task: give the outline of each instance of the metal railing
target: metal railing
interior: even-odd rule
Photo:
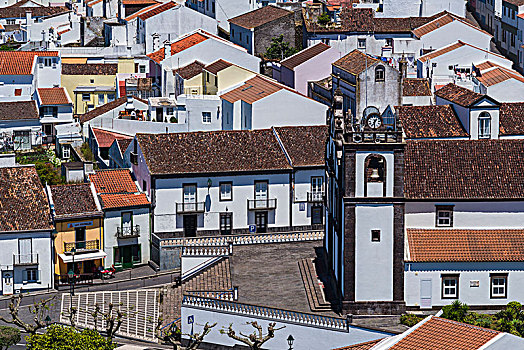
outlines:
[[[308,192],[307,195],[307,201],[310,202],[323,202],[324,200],[324,192],[320,191],[316,191],[314,192]]]
[[[93,283],[94,275],[93,273],[82,273],[80,274],[75,274],[73,278],[70,278],[68,274],[55,274],[55,284],[59,286],[69,285],[73,283],[76,285],[88,285]]]
[[[117,232],[116,234],[117,238],[131,238],[138,237],[140,234],[140,228],[139,224],[134,226],[122,227],[117,227]]]
[[[259,318],[273,320],[279,322],[286,322],[298,324],[305,326],[321,328],[345,332],[348,332],[350,324],[347,318],[339,318],[299,312],[256,305],[239,303],[235,302],[185,294],[182,303],[182,307],[196,307],[202,309],[211,310],[214,312],[223,312],[241,315],[245,315],[251,318]]]
[[[201,213],[205,212],[205,202],[185,202],[181,203],[176,203],[176,213],[178,214],[193,213]]]
[[[216,236],[190,237],[164,239],[160,241],[160,246],[181,246],[188,247],[193,246],[202,247],[219,246],[224,247],[230,244],[235,245],[260,244],[275,243],[281,243],[301,241],[319,241],[324,239],[324,230],[315,230],[313,231],[293,232],[253,234],[231,235]]]
[[[13,265],[17,266],[18,265],[35,265],[39,264],[39,258],[38,254],[13,254]]]
[[[265,210],[276,209],[277,203],[277,199],[253,199],[255,200],[248,199],[248,210]]]
[[[88,241],[66,242],[64,244],[64,252],[71,252],[73,248],[75,248],[77,252],[82,251],[98,250],[100,249],[99,240],[88,240]]]

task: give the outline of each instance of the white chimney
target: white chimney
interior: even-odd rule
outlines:
[[[29,26],[32,24],[32,12],[30,11],[26,11],[26,25]]]
[[[169,41],[165,41],[164,44],[164,59],[171,57],[171,43]]]
[[[152,36],[153,37],[152,44],[152,51],[155,52],[159,50],[160,48],[160,35],[158,33],[154,33]]]
[[[125,107],[126,110],[132,110],[134,109],[133,100],[133,96],[131,95],[127,95],[127,101]]]

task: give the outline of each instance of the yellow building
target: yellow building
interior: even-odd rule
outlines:
[[[134,73],[134,61],[131,59],[119,59],[117,63],[86,63],[87,58],[64,58],[62,61],[62,86],[66,88],[73,101],[74,107],[74,114],[83,114],[101,105],[114,101],[117,97],[117,73]]]
[[[67,273],[73,271],[77,276],[77,283],[92,279],[99,266],[103,266],[103,259],[107,256],[103,249],[103,213],[92,189],[90,184],[72,184],[47,187],[54,217],[56,231],[54,241],[55,255],[54,259],[56,279],[57,283],[67,283]]]

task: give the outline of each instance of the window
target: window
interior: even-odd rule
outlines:
[[[12,25],[16,24],[15,19],[7,19],[6,22],[7,25]]]
[[[235,29],[231,28],[231,37],[235,38],[234,37],[234,30]]]
[[[211,122],[211,112],[202,112],[202,123],[206,124],[210,124]]]
[[[57,111],[58,113],[57,107],[49,106],[45,106],[43,107],[42,108],[42,113],[43,117],[57,117]]]
[[[486,112],[482,112],[479,117],[478,122],[479,128],[478,137],[481,138],[490,138],[491,136],[491,118],[490,114]]]
[[[93,84],[94,84],[95,80],[94,79],[90,79],[90,83]]]
[[[21,88],[18,88],[14,89],[14,95],[17,96],[21,96],[22,94],[22,90]]]
[[[515,35],[512,33],[510,33],[510,45],[513,47],[515,47]]]
[[[104,94],[98,94],[98,105],[103,105],[105,103],[105,99]]]
[[[115,99],[115,94],[108,94],[107,97],[107,102],[113,102]]]
[[[38,270],[35,268],[25,269],[26,275],[26,282],[38,282]]]
[[[173,115],[174,113],[174,108],[172,107],[168,107],[166,112],[168,116],[169,115]]]
[[[506,274],[492,274],[490,275],[491,283],[491,288],[490,297],[493,298],[507,298],[507,283],[508,275]]]
[[[379,230],[371,230],[371,241],[374,242],[380,242],[380,237],[381,231]]]
[[[443,275],[441,276],[442,280],[442,299],[457,299],[458,297],[459,275]]]
[[[183,188],[183,202],[186,203],[195,203],[196,201],[196,185],[184,185]]]
[[[311,200],[316,201],[322,201],[323,199],[323,177],[311,177]]]
[[[232,213],[227,212],[225,213],[220,213],[220,233],[226,235],[230,235],[232,232]]]
[[[366,47],[366,38],[358,38],[357,41],[357,48],[361,49],[365,49]]]
[[[385,70],[384,66],[380,65],[376,67],[375,72],[375,82],[384,82],[385,80]]]
[[[266,207],[268,204],[268,182],[266,181],[255,181],[255,208],[259,207],[262,208]]]
[[[392,47],[393,45],[393,39],[391,38],[386,38],[386,46]]]
[[[144,73],[146,72],[146,68],[145,65],[139,65],[139,73]]]
[[[69,159],[70,157],[70,145],[66,144],[65,144],[63,145],[62,146],[62,159]]]
[[[44,66],[49,67],[52,65],[52,58],[43,58],[43,60]]]
[[[90,97],[91,98],[89,93],[82,93],[82,100],[85,101],[90,101]]]
[[[453,225],[453,206],[436,206],[436,226],[439,227],[452,227]]]
[[[218,186],[220,187],[219,200],[222,201],[231,201],[232,199],[232,183],[230,182],[223,182]]]

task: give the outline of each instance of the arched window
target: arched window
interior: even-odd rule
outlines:
[[[381,196],[385,196],[386,186],[386,161],[384,157],[380,155],[374,154],[368,155],[365,161],[364,196],[369,196],[374,197]]]
[[[478,139],[482,138],[487,139],[491,138],[491,117],[489,113],[487,112],[483,112],[479,115],[478,122]]]
[[[385,70],[384,66],[380,65],[375,68],[375,82],[384,82],[385,80]]]

